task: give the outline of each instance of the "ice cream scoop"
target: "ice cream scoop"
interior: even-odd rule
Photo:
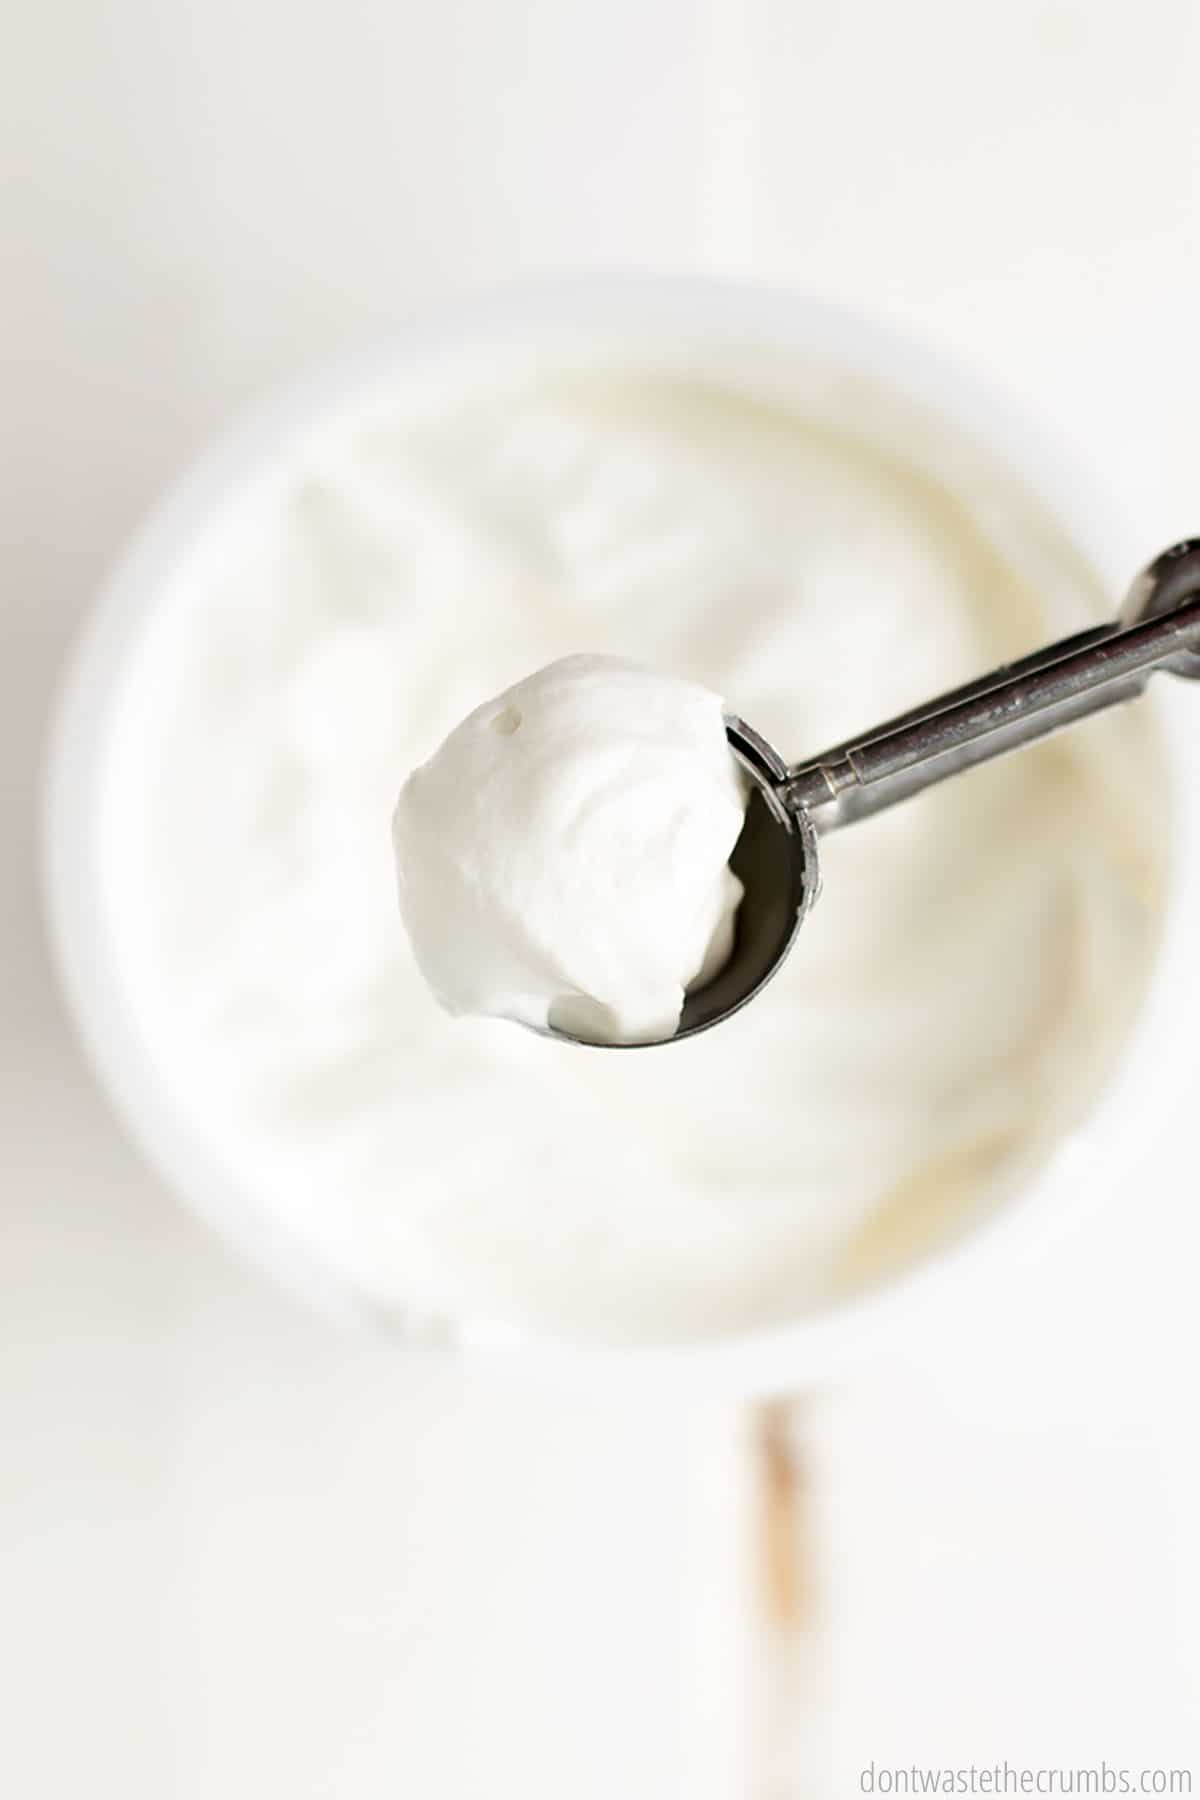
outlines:
[[[1200,538],[1167,549],[1137,578],[1119,618],[1050,644],[794,765],[707,688],[612,657],[574,656],[548,666],[471,713],[405,784],[393,821],[401,906],[419,966],[449,1011],[502,1016],[564,1041],[621,1047],[678,1041],[724,1021],[760,992],[781,966],[820,890],[819,837],[1142,692],[1155,669],[1200,676],[1200,545]]]

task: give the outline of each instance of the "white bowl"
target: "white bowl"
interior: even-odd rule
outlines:
[[[202,528],[293,435],[384,379],[460,346],[487,346],[544,330],[588,337],[598,326],[681,332],[693,338],[799,350],[828,366],[831,383],[859,377],[938,415],[991,462],[1018,473],[1040,509],[1112,593],[1114,609],[1135,569],[1158,545],[1132,546],[1108,507],[989,395],[927,352],[839,311],[784,294],[699,281],[600,280],[512,292],[448,310],[289,390],[218,443],[159,506],[112,573],[85,624],[65,679],[51,746],[45,801],[45,885],[53,942],[70,1006],[95,1070],[129,1131],[172,1188],[251,1258],[329,1314],[367,1326],[374,1322],[353,1291],[250,1192],[219,1170],[202,1138],[179,1118],[129,1018],[98,914],[90,904],[98,868],[97,775],[118,672],[185,548]],[[468,1324],[455,1333],[455,1347],[482,1351],[503,1347],[522,1369],[571,1380],[686,1376],[712,1390],[759,1392],[806,1385],[888,1337],[930,1319],[933,1302],[1012,1265],[1011,1255],[1084,1201],[1094,1204],[1130,1171],[1146,1138],[1170,1127],[1189,1060],[1180,1051],[1197,984],[1182,923],[1200,898],[1200,839],[1194,815],[1184,811],[1173,866],[1172,898],[1149,994],[1116,1076],[1084,1125],[1063,1141],[1023,1192],[944,1248],[881,1287],[811,1318],[686,1347],[612,1351],[527,1340]],[[1183,743],[1181,695],[1160,701],[1171,757],[1196,769],[1200,756]]]

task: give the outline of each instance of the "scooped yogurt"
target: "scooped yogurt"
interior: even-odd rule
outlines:
[[[437,997],[450,1013],[490,1015],[608,1045],[653,1042],[675,1033],[687,991],[708,981],[728,960],[742,885],[728,865],[744,820],[746,793],[726,736],[721,698],[698,685],[617,657],[578,654],[558,660],[477,707],[405,782],[392,820],[401,909],[417,963]]]
[[[739,1017],[650,1057],[581,1055],[497,1018],[451,1018],[435,1006],[398,922],[389,823],[401,781],[482,699],[580,647],[666,669],[719,695],[799,758],[1094,617],[1111,602],[1009,475],[977,472],[933,417],[896,422],[882,393],[797,377],[780,355],[641,341],[508,345],[407,373],[295,437],[195,542],[128,660],[102,779],[100,913],[118,987],[180,1119],[219,1168],[378,1311],[602,1342],[697,1339],[799,1317],[900,1269],[1011,1193],[1099,1093],[1140,994],[1159,925],[1163,870],[1147,796],[1158,790],[1152,720],[1125,708],[830,837],[822,859],[838,905],[815,909],[779,978]],[[639,1004],[572,971],[569,986],[643,1027]],[[489,994],[550,993],[543,942],[533,990],[506,973]],[[683,985],[711,920],[703,918],[670,986]],[[479,967],[440,982],[475,1005]]]

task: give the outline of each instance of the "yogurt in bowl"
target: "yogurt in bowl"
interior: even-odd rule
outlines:
[[[66,980],[92,1054],[138,1137],[176,1185],[244,1245],[327,1304],[391,1332],[518,1346],[576,1369],[621,1349],[752,1387],[812,1374],[935,1272],[948,1279],[988,1226],[1052,1190],[1095,1126],[1155,966],[1168,888],[1161,749],[1147,708],[1121,709],[833,837],[823,858],[838,904],[818,907],[772,988],[721,1030],[628,1058],[571,1050],[493,1020],[445,1018],[416,971],[397,915],[388,827],[400,782],[475,705],[537,666],[581,650],[646,661],[710,688],[799,756],[1116,609],[1116,597],[1069,513],[986,408],[926,359],[837,314],[747,289],[633,282],[511,296],[446,316],[294,395],[216,454],[168,504],[117,573],[80,650],[61,720],[50,793],[51,900]]]

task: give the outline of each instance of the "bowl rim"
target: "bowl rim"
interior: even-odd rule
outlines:
[[[388,369],[397,369],[421,354],[547,323],[601,327],[677,320],[695,328],[752,327],[769,340],[822,352],[907,398],[936,406],[966,438],[1003,466],[1014,469],[1087,566],[1117,594],[1134,569],[1128,520],[1033,426],[941,354],[840,306],[773,287],[701,277],[602,276],[499,289],[425,312],[385,337],[286,384],[233,420],[153,506],[116,560],[81,622],[61,680],[49,731],[41,804],[42,888],[53,962],[92,1070],[128,1134],[167,1187],[235,1247],[286,1287],[331,1317],[404,1342],[350,1283],[214,1160],[171,1110],[154,1104],[153,1064],[126,1014],[90,894],[96,829],[95,754],[125,654],[184,547],[270,453]],[[1032,1223],[1063,1219],[1113,1190],[1183,1090],[1185,1058],[1161,1058],[1158,1046],[1177,1035],[1185,896],[1200,890],[1196,832],[1188,831],[1175,857],[1160,938],[1141,1007],[1116,1068],[1084,1119],[1057,1143],[1028,1181],[989,1214],[880,1283],[807,1317],[711,1338],[625,1348],[581,1344],[472,1321],[456,1329],[452,1346],[470,1353],[502,1352],[506,1366],[566,1383],[685,1381],[713,1393],[760,1394],[804,1387],[852,1362],[949,1303],[971,1265],[1030,1247]],[[1171,761],[1183,754],[1182,732],[1169,705],[1160,707]]]

